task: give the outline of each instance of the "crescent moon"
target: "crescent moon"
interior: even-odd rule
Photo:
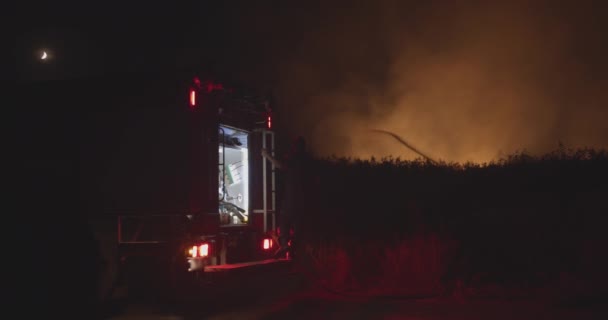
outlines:
[[[41,58],[43,60],[47,59],[48,56],[46,51],[43,51]]]

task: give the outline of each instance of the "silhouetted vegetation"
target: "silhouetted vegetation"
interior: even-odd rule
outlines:
[[[316,257],[314,264],[343,268],[341,276],[333,275],[334,282],[342,276],[341,287],[363,286],[367,282],[377,285],[389,276],[403,289],[414,284],[414,279],[427,279],[415,287],[421,290],[449,290],[459,286],[480,288],[488,284],[531,288],[559,284],[571,291],[575,287],[588,292],[604,292],[608,285],[606,248],[608,236],[608,153],[603,150],[562,148],[542,156],[534,156],[521,152],[491,163],[477,164],[440,163],[436,165],[421,160],[406,161],[390,158],[366,161],[354,159],[332,158],[317,161],[315,171],[319,175],[309,195],[314,208],[305,219],[301,237],[305,238],[310,256]],[[342,262],[327,262],[330,257],[341,257]]]

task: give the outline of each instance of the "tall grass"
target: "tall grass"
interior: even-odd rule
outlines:
[[[544,286],[564,278],[564,273],[600,290],[608,286],[607,277],[597,270],[608,266],[604,248],[607,244],[608,190],[608,154],[605,150],[561,148],[553,152],[537,157],[521,152],[493,162],[481,164],[431,163],[421,160],[407,161],[391,158],[364,160],[341,158],[322,159],[315,162],[313,171],[317,176],[307,195],[311,209],[303,220],[301,236],[307,240],[308,252],[321,279],[338,288],[353,290],[408,292],[449,291],[455,288],[490,285],[527,287]]]

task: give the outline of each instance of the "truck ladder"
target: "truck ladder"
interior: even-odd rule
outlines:
[[[253,209],[254,213],[263,213],[263,231],[268,232],[268,214],[272,214],[271,226],[271,230],[276,230],[276,169],[273,163],[270,164],[271,178],[270,186],[269,187],[267,177],[269,168],[268,167],[268,160],[264,159],[262,164],[263,176],[263,186],[262,190],[263,198],[263,209]],[[275,156],[275,141],[274,132],[263,129],[261,130],[262,136],[262,148],[268,149],[273,157]],[[268,194],[271,193],[271,200],[269,205],[268,201]],[[270,142],[267,141],[269,137]]]

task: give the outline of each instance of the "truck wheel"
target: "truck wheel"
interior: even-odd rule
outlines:
[[[178,256],[171,261],[170,260],[167,281],[167,298],[174,300],[186,300],[194,298],[200,293],[203,285],[202,276],[204,275],[199,272],[188,272],[188,266],[181,255]]]

